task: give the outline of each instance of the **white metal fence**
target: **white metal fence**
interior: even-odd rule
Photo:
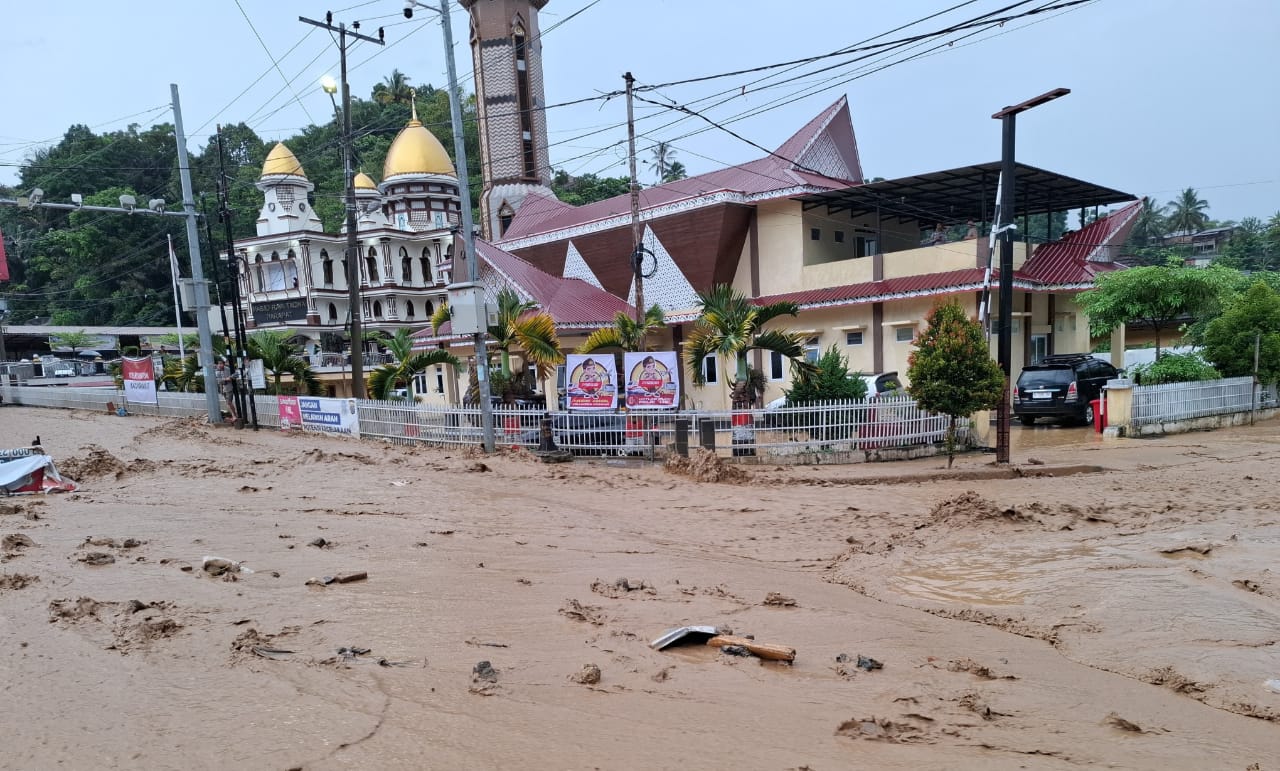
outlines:
[[[662,412],[550,412],[535,406],[499,406],[494,409],[495,442],[500,447],[536,448],[540,444],[542,419],[548,417],[555,445],[581,455],[635,456],[661,460],[683,441],[690,447],[706,447],[727,456],[763,456],[780,461],[787,457],[802,460],[816,455],[916,447],[943,441],[949,418],[924,411],[911,398],[901,397],[863,401],[822,403],[776,409]],[[360,436],[397,443],[445,446],[481,446],[484,438],[480,408],[414,404],[407,401],[357,401]],[[124,404],[120,390],[108,388],[9,386],[0,389],[6,402],[24,405],[102,411]],[[159,393],[157,405],[128,403],[129,413],[167,417],[204,417],[206,409],[204,393]],[[279,410],[276,396],[257,395],[254,400],[259,426],[279,427]],[[961,420],[957,429],[967,430],[968,420]]]
[[[1137,425],[1184,420],[1217,415],[1247,412],[1256,409],[1275,407],[1274,387],[1256,386],[1250,376],[1225,379],[1133,387],[1132,425]]]

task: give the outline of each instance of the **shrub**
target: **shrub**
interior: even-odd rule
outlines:
[[[785,391],[787,406],[794,406],[833,401],[850,401],[861,400],[866,396],[867,386],[859,373],[850,373],[846,359],[833,344],[817,361],[815,371],[807,378],[794,378],[791,389]],[[801,412],[786,415],[784,419],[787,425],[793,427],[807,427],[819,423],[826,424],[810,431],[812,438],[820,440],[850,439],[854,433],[853,425],[857,416],[857,410],[822,410]]]
[[[1142,385],[1150,385],[1220,379],[1221,375],[1213,366],[1206,362],[1197,351],[1184,354],[1166,354],[1150,364],[1139,365],[1133,368],[1130,373],[1136,383]]]

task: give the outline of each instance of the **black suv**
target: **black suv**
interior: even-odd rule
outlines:
[[[1086,353],[1045,356],[1039,363],[1025,367],[1018,378],[1014,391],[1012,404],[1014,413],[1024,425],[1032,425],[1038,417],[1064,418],[1090,424],[1095,420],[1091,401],[1100,398],[1102,388],[1108,380],[1119,377],[1119,371],[1110,364]]]

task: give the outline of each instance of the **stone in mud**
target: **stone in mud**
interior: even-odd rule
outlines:
[[[588,664],[583,667],[581,671],[570,676],[571,680],[576,683],[588,685],[598,684],[600,682],[602,673],[600,667],[594,664]]]
[[[17,550],[29,547],[33,547],[37,545],[32,539],[24,534],[17,533],[4,536],[3,540],[0,544],[5,550]]]
[[[486,660],[482,660],[473,667],[472,678],[473,683],[487,682],[492,683],[496,682],[498,678],[498,671],[492,666],[490,661]]]
[[[112,564],[116,561],[113,555],[103,552],[89,552],[78,559],[87,565],[98,566]]]

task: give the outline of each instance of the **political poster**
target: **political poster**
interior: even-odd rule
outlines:
[[[142,404],[158,404],[154,365],[151,358],[140,358],[136,359],[124,358],[122,362],[122,372],[123,388],[127,402]]]
[[[607,410],[615,408],[617,395],[617,379],[615,359],[612,353],[587,355],[571,354],[566,356],[566,369],[568,376],[566,387],[566,399],[568,410]]]
[[[281,430],[300,429],[305,431],[359,436],[359,423],[355,399],[324,398],[301,396],[279,396],[278,401],[278,412]]]
[[[630,409],[675,409],[679,403],[678,353],[674,352],[627,352],[624,359],[624,367],[626,374],[626,406]]]

